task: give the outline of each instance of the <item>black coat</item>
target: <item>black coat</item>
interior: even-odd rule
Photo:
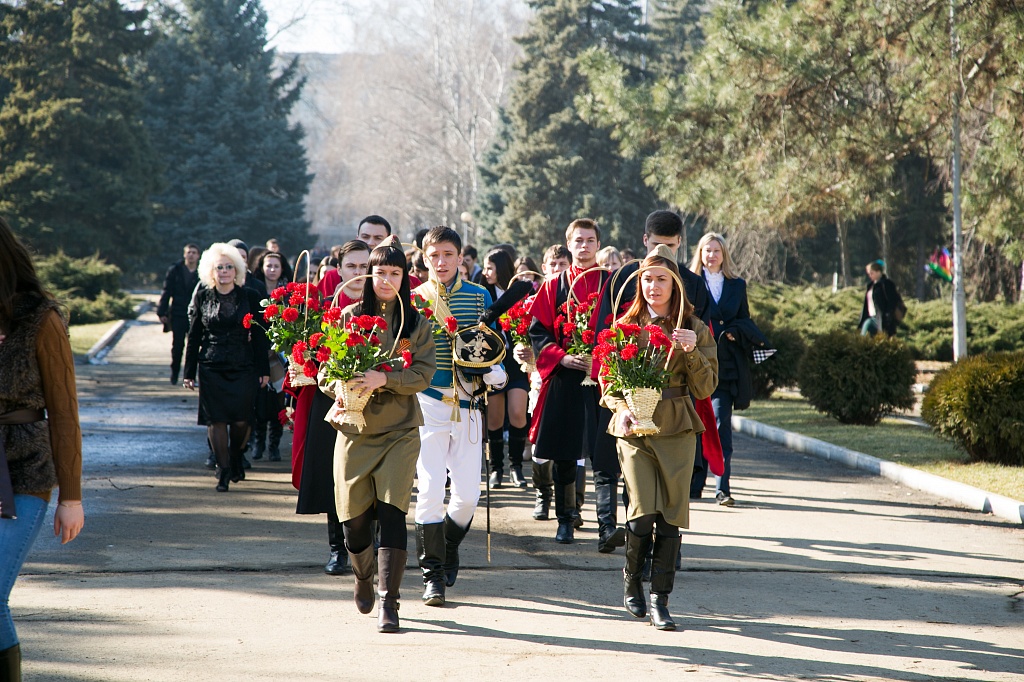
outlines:
[[[620,307],[634,301],[638,277],[628,278],[639,269],[641,261],[637,260],[624,266],[610,276],[609,283],[602,293],[596,332],[600,332],[610,326],[608,319],[616,298],[621,290]],[[687,298],[694,307],[694,314],[707,324],[709,320],[711,298],[702,278],[681,265],[680,274]]]
[[[753,349],[767,346],[767,339],[751,319],[747,317],[733,320],[722,327],[718,342],[719,386],[730,391],[733,397],[733,409],[740,410],[748,408],[753,395],[751,368]]]
[[[750,318],[745,281],[740,278],[725,278],[723,285],[723,290],[719,301],[715,302],[708,289],[706,281],[703,277],[699,277],[706,287],[709,315],[715,338],[718,341],[726,327],[735,320]]]
[[[897,326],[894,312],[898,306],[902,304],[902,299],[895,285],[883,274],[878,282],[869,282],[865,293],[860,320],[857,325],[859,329],[870,317],[868,310],[868,296],[871,296],[876,310],[881,316],[882,331],[891,336],[895,335]]]
[[[181,320],[186,320],[188,316],[188,308],[194,291],[199,281],[198,269],[190,272],[185,264],[183,259],[170,267],[166,274],[161,297],[157,309],[157,317],[163,317],[167,316]]]
[[[218,297],[216,289],[198,288],[193,302],[195,307],[190,323],[185,356],[184,378],[195,380],[199,363],[219,369],[252,370],[257,377],[269,375],[268,353],[270,348],[268,340],[260,325],[253,323],[250,329],[243,328],[243,320],[246,314],[260,315],[260,299],[255,291],[247,287],[236,287],[225,297]],[[229,312],[221,308],[221,299],[232,306]]]

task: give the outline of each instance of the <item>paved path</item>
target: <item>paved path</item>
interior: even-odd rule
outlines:
[[[246,481],[219,495],[206,469],[204,433],[195,423],[196,396],[166,382],[169,341],[150,312],[129,329],[103,366],[78,368],[85,440],[87,529],[76,542],[63,547],[46,535],[39,540],[11,597],[24,651],[26,680],[119,681],[347,680],[638,679],[651,673],[673,680],[1024,680],[1024,531],[985,515],[941,506],[939,500],[829,463],[744,437],[737,437],[734,491],[741,505],[729,510],[705,501],[696,503],[671,608],[682,630],[663,633],[629,617],[621,606],[622,554],[598,555],[592,497],[576,545],[554,544],[554,522],[535,522],[530,492],[506,489],[493,493],[491,563],[486,562],[483,509],[466,542],[463,570],[443,609],[422,606],[415,571],[408,571],[403,586],[401,635],[376,634],[374,615],[360,616],[351,603],[351,577],[325,577],[326,533],[323,518],[296,516],[287,463],[257,462]]]

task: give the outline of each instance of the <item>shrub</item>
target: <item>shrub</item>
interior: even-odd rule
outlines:
[[[796,386],[798,377],[798,370],[807,347],[802,334],[795,330],[783,327],[776,328],[770,321],[755,318],[755,322],[768,339],[770,347],[775,348],[778,352],[765,361],[751,366],[754,397],[758,399],[769,399],[776,389]]]
[[[867,337],[849,332],[835,331],[818,338],[808,348],[798,373],[800,391],[815,409],[835,418],[842,423],[876,425],[886,413],[899,409],[910,409],[914,404],[912,387],[916,377],[916,370],[911,352],[900,340],[887,338],[882,335]]]
[[[133,317],[133,303],[120,289],[121,271],[117,266],[107,263],[97,255],[84,258],[73,258],[60,251],[55,254],[36,261],[36,268],[44,287],[68,307],[70,324],[87,324]]]
[[[1011,353],[995,353],[973,356],[962,360],[936,375],[932,381],[922,406],[922,417],[940,435],[951,440],[968,454],[973,461],[984,461],[1024,467],[1024,352]]]

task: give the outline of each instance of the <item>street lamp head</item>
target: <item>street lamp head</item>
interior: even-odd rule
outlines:
[[[467,211],[463,211],[460,216],[460,220],[464,223],[473,223],[473,217],[471,213]]]

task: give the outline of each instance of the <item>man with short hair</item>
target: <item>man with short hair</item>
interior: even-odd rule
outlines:
[[[577,489],[578,461],[595,455],[598,434],[597,413],[599,395],[597,386],[582,383],[590,374],[593,361],[591,355],[569,355],[567,351],[573,335],[564,333],[562,325],[568,320],[563,308],[570,298],[584,304],[598,297],[607,280],[607,273],[596,269],[596,255],[600,247],[600,227],[591,219],[576,219],[566,229],[566,246],[573,258],[572,266],[542,284],[535,298],[532,310],[534,318],[529,332],[542,384],[530,431],[530,439],[534,446],[535,467],[538,460],[552,460],[553,494],[558,525],[555,541],[564,544],[573,543],[577,514]]]
[[[436,370],[427,389],[417,395],[424,421],[420,429],[421,447],[417,465],[417,499],[415,513],[417,552],[424,583],[423,602],[431,607],[445,604],[445,588],[454,586],[459,568],[459,547],[468,532],[479,500],[483,433],[482,396],[488,386],[503,385],[507,378],[501,364],[494,365],[482,378],[466,377],[455,364],[453,335],[445,324],[448,317],[454,317],[458,329],[477,325],[480,315],[493,303],[486,288],[465,281],[458,275],[461,258],[461,239],[457,232],[445,226],[430,229],[422,242],[431,280],[416,288],[415,293],[430,302],[435,314],[430,323],[435,330]],[[450,498],[446,511],[444,503],[446,481],[450,480]]]
[[[275,238],[271,238],[266,241],[265,247],[268,251],[276,253],[280,253],[280,246],[279,241]]]
[[[468,274],[468,277],[471,282],[479,284],[482,276],[482,268],[478,263],[478,251],[473,245],[465,245],[461,251],[462,261]]]
[[[177,385],[185,343],[189,325],[188,310],[192,295],[199,281],[197,267],[200,255],[200,249],[195,243],[189,243],[184,246],[182,259],[170,267],[167,271],[160,300],[157,309],[157,316],[163,324],[164,332],[171,331],[172,337],[171,383]]]
[[[366,243],[373,249],[392,233],[392,228],[389,222],[384,218],[378,215],[375,214],[364,217],[357,226],[357,239]]]
[[[572,262],[572,255],[565,245],[560,244],[556,244],[551,246],[546,250],[542,260],[541,267],[544,275],[548,278],[553,278],[563,271],[568,269]]]

